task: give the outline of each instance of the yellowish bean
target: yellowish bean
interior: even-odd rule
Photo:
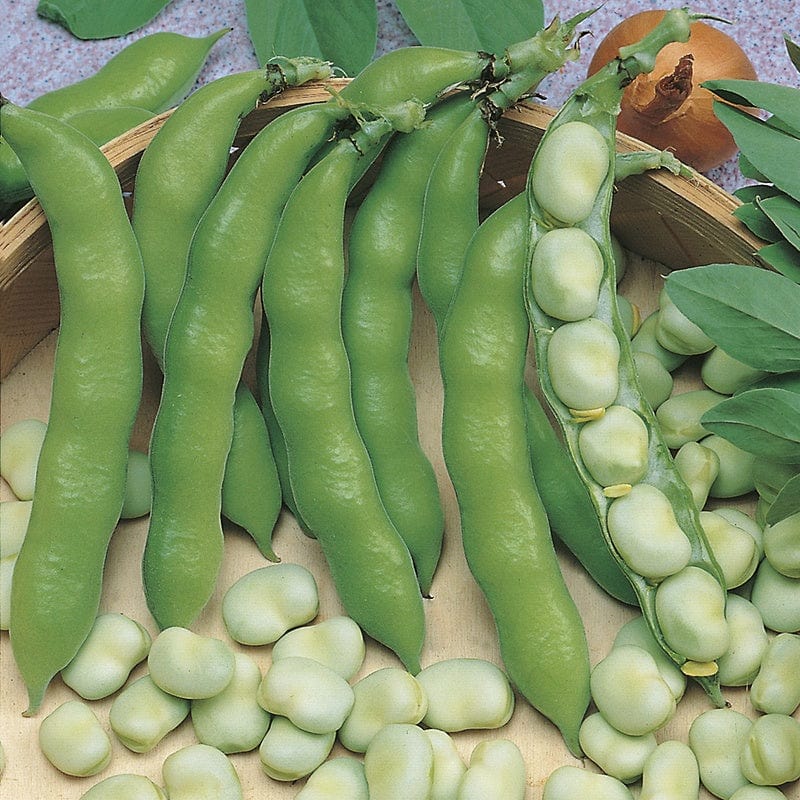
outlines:
[[[363,634],[360,627],[348,616],[335,616],[315,624],[296,628],[285,633],[275,643],[272,650],[273,661],[290,656],[298,656],[312,659],[327,666],[348,681],[355,677],[363,663],[365,655],[365,646]]]
[[[587,218],[593,207],[599,190],[608,172],[608,148],[602,135],[591,125],[577,120],[560,125],[545,138],[536,159],[532,175],[533,192],[537,202],[544,211],[568,225],[574,225]]]
[[[657,743],[656,736],[652,733],[636,736],[630,736],[619,731],[607,722],[598,711],[587,716],[580,727],[579,736],[580,743],[585,755],[595,763],[605,773],[627,784],[637,780],[641,777],[647,757],[655,750]]]
[[[796,633],[800,631],[800,578],[787,577],[773,568],[768,559],[763,558],[756,572],[752,585],[750,597],[751,601],[758,609],[767,628],[776,632]]]
[[[244,800],[239,778],[231,760],[218,749],[203,744],[191,744],[167,756],[162,766],[163,780],[170,800]]]
[[[6,480],[18,500],[32,500],[33,496],[39,455],[47,427],[46,423],[36,419],[24,419],[8,426],[0,439],[0,476]]]
[[[657,410],[672,394],[674,386],[674,380],[671,374],[657,357],[646,351],[633,351],[632,356],[640,386],[645,397],[653,410]]]
[[[495,729],[503,726],[510,720],[514,707],[514,694],[506,674],[494,664],[486,660],[474,658],[453,658],[436,662],[424,668],[416,677],[426,696],[428,707],[422,721],[425,726],[449,732],[480,729]]]
[[[690,565],[679,572],[666,578],[656,589],[655,606],[656,615],[665,639],[672,649],[694,662],[713,662],[726,652],[730,643],[730,636],[724,614],[726,596],[724,591],[715,578],[704,569]]]
[[[630,790],[625,784],[613,777],[571,765],[563,765],[555,770],[548,776],[543,789],[542,800],[574,800],[580,799],[605,800],[633,800],[633,796]]]
[[[696,324],[692,322],[682,313],[671,299],[664,287],[659,296],[658,323],[655,332],[657,341],[666,349],[681,355],[694,355],[708,352],[714,347],[714,343]]]
[[[712,434],[699,440],[702,445],[715,451],[719,457],[720,465],[718,476],[712,484],[709,493],[710,497],[721,499],[740,497],[754,490],[755,486],[755,477],[754,470],[756,459],[754,455],[740,448],[718,434]]]
[[[404,669],[393,667],[385,667],[368,674],[353,685],[354,703],[351,711],[339,730],[339,741],[352,752],[365,752],[373,736],[387,724],[395,723],[418,724],[423,718],[428,708],[428,701],[424,689],[418,680]]]
[[[759,611],[749,600],[733,593],[729,593],[726,606],[726,618],[730,635],[730,644],[727,651],[718,660],[720,684],[724,686],[745,686],[751,684],[758,672],[769,640]]]
[[[193,699],[211,697],[222,691],[233,677],[235,662],[234,653],[228,644],[219,639],[200,635],[181,627],[169,627],[160,632],[153,641],[148,656],[148,664],[152,680],[164,691],[178,697]]]
[[[125,684],[133,668],[147,657],[151,644],[151,636],[143,626],[124,614],[110,612],[98,615],[88,636],[74,658],[60,673],[64,683],[86,700],[95,700],[110,696]]]
[[[429,740],[420,727],[407,724],[391,724],[386,726],[373,737],[364,756],[364,765],[370,800],[428,800],[433,782],[433,750]]]
[[[295,797],[295,800],[351,800],[369,800],[369,794],[363,764],[360,760],[352,757],[340,756],[326,761],[309,775],[305,785]]]
[[[313,574],[299,564],[281,563],[260,568],[243,575],[228,589],[223,598],[222,611],[223,620],[229,635],[237,642],[249,645],[261,645],[275,642],[290,629],[311,621],[317,615],[319,603],[318,590]]]
[[[752,577],[759,563],[760,556],[757,544],[753,537],[741,528],[732,524],[724,517],[713,511],[701,511],[699,515],[701,524],[710,548],[723,574],[727,589],[739,587]]]
[[[689,746],[678,740],[665,740],[658,745],[645,762],[642,777],[642,787],[639,800],[697,800],[700,786],[699,769],[696,757]]]
[[[190,704],[188,700],[169,694],[158,687],[149,675],[143,675],[123,689],[121,693],[114,699],[109,712],[109,720],[112,730],[123,745],[133,752],[142,753],[151,751],[166,735],[177,727],[190,713]]]
[[[267,670],[257,692],[258,703],[271,714],[286,717],[296,726],[311,733],[323,734],[338,731],[354,706],[355,695],[352,687],[335,671],[312,659],[296,656],[289,656],[273,662]]]
[[[482,741],[476,745],[471,754],[468,767],[463,777],[457,793],[457,800],[524,800],[526,789],[526,767],[522,754],[515,743],[507,739],[492,739]]]
[[[732,357],[719,347],[715,347],[704,356],[700,371],[700,377],[707,387],[722,394],[731,395],[767,374],[762,371],[758,370]]]
[[[800,779],[800,722],[790,716],[781,714],[766,714],[755,719],[749,731],[740,755],[740,762],[743,775],[753,784],[777,786]]]
[[[774,569],[783,575],[792,578],[800,578],[800,511],[764,528],[764,548],[765,556]]]
[[[429,728],[422,731],[430,742],[433,750],[433,781],[429,800],[456,800],[459,787],[467,768],[455,743],[454,739],[446,732],[437,729]]]
[[[689,441],[698,441],[707,436],[708,432],[702,425],[700,420],[704,413],[725,399],[725,396],[707,389],[694,389],[675,394],[661,404],[656,411],[656,417],[665,442],[670,449],[677,450]]]
[[[84,702],[77,700],[67,700],[42,720],[39,729],[39,745],[43,754],[54,767],[67,775],[85,777],[97,774],[109,765],[112,755],[111,741],[94,712]]]
[[[136,774],[126,773],[108,777],[93,786],[81,796],[80,800],[167,800],[167,796],[162,789],[145,776]]]
[[[684,481],[690,489],[695,506],[699,509],[703,508],[707,501],[710,489],[719,472],[719,457],[716,452],[694,441],[689,441],[680,447],[674,457],[674,463]]]
[[[764,713],[776,713],[792,715],[800,705],[800,636],[789,633],[780,633],[770,641],[763,655],[760,669],[751,686],[750,693],[750,701],[756,709]]]
[[[269,777],[279,781],[294,781],[311,774],[326,760],[334,745],[336,735],[334,731],[321,734],[308,732],[299,728],[285,717],[273,716],[267,732],[259,747],[259,757],[262,769]]]
[[[196,736],[200,742],[214,747],[227,754],[250,751],[259,746],[268,729],[271,717],[257,702],[257,694],[262,678],[262,673],[257,663],[246,654],[236,652],[234,673],[230,682],[220,693],[209,698],[193,700],[191,704],[191,719]]]

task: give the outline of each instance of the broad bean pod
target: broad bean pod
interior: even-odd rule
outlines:
[[[470,568],[491,607],[497,629],[503,662],[511,680],[527,700],[560,728],[571,751],[579,753],[578,730],[589,701],[589,659],[582,621],[564,583],[550,536],[547,518],[531,472],[526,434],[523,386],[528,325],[521,297],[522,259],[503,258],[525,239],[526,229],[523,195],[519,195],[484,221],[471,243],[462,268],[461,280],[444,325],[439,349],[444,388],[442,439],[445,461],[458,498],[463,547]],[[560,631],[556,640],[551,636],[554,625]],[[569,681],[570,691],[564,691],[564,680]]]
[[[269,398],[286,445],[292,490],[300,514],[321,545],[344,609],[368,634],[394,651],[411,673],[417,673],[426,627],[421,594],[409,551],[387,513],[379,495],[371,463],[355,421],[350,384],[350,370],[340,326],[341,297],[344,281],[344,219],[346,202],[355,181],[379,151],[393,128],[385,119],[368,124],[350,138],[342,139],[303,176],[286,204],[264,272],[262,302],[271,333],[268,378]]]
[[[141,37],[121,50],[93,75],[35,98],[27,107],[66,121],[83,112],[108,108],[131,107],[145,108],[155,114],[171,107],[187,94],[194,83],[213,45],[231,29],[225,28],[205,37],[190,37],[170,32],[161,32]],[[24,168],[8,143],[0,143],[0,208],[18,203],[33,196]]]
[[[143,578],[149,608],[160,627],[189,626],[207,602],[215,586],[223,549],[221,519],[224,474],[233,436],[235,401],[245,357],[252,346],[255,296],[262,277],[265,260],[283,205],[317,149],[332,133],[337,118],[320,106],[293,110],[275,119],[246,147],[205,212],[193,236],[185,285],[174,311],[164,351],[165,377],[150,444],[153,479],[153,506],[143,562]]]
[[[240,123],[249,112],[286,88],[330,76],[329,64],[309,58],[273,58],[264,68],[226,75],[202,86],[178,107],[157,132],[143,154],[137,170],[132,222],[142,253],[145,270],[145,293],[143,311],[143,332],[159,364],[163,364],[168,327],[185,282],[193,233],[224,177],[234,138]],[[279,482],[263,418],[245,383],[239,383],[234,400],[234,428],[223,481],[222,514],[249,531],[265,556],[275,561],[270,537],[281,506]]]
[[[142,263],[116,174],[104,155],[89,139],[65,123],[46,114],[7,103],[0,106],[0,133],[19,158],[50,223],[61,303],[61,316],[48,425],[37,466],[37,489],[27,534],[16,562],[11,600],[11,641],[16,663],[29,691],[29,714],[35,713],[53,676],[72,659],[93,625],[98,610],[106,551],[123,506],[130,438],[139,405],[142,383],[140,322],[144,283]],[[79,205],[72,201],[75,190],[85,198]]]
[[[619,56],[577,88],[547,128],[529,169],[527,193],[531,217],[529,263],[545,230],[575,226],[593,238],[603,254],[604,268],[595,314],[577,322],[561,322],[542,312],[531,293],[529,274],[525,282],[526,302],[534,335],[537,369],[541,386],[580,473],[590,491],[607,543],[636,591],[642,609],[661,646],[687,673],[716,672],[716,664],[695,665],[694,660],[671,646],[661,628],[655,608],[656,583],[636,572],[612,543],[606,516],[614,496],[625,492],[625,487],[602,487],[591,477],[581,457],[577,440],[582,424],[603,415],[610,404],[624,405],[641,417],[649,432],[648,469],[641,481],[659,489],[670,503],[678,525],[690,543],[688,565],[705,571],[714,582],[724,605],[724,582],[703,533],[690,491],[676,469],[651,409],[637,381],[630,342],[617,310],[613,255],[608,222],[614,179],[616,112],[623,87],[636,75],[651,70],[655,56],[668,41],[687,41],[691,19],[696,19],[683,8],[668,12],[658,27],[641,41],[621,50]],[[696,675],[715,705],[723,702],[715,675]],[[575,203],[563,204],[566,192],[575,192]],[[728,642],[717,638],[721,650],[712,656],[722,655]],[[586,169],[577,169],[578,162],[585,162]],[[584,373],[577,363],[587,365]]]

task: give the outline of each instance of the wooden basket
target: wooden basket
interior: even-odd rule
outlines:
[[[738,202],[702,176],[689,180],[662,171],[625,180],[617,189],[612,226],[624,245],[635,254],[623,282],[626,294],[647,314],[655,307],[663,271],[714,262],[756,263],[752,255],[760,244],[731,214]],[[2,425],[33,416],[46,421],[59,307],[48,227],[39,203],[31,201],[2,228],[0,275],[0,343],[3,383]],[[479,657],[501,664],[491,615],[466,565],[460,542],[458,510],[441,453],[441,387],[433,321],[416,293],[410,364],[417,393],[421,441],[439,477],[446,522],[444,550],[427,607],[428,635],[422,665],[449,657]],[[7,633],[0,634],[0,717],[8,763],[2,784],[9,797],[47,797],[56,800],[76,800],[98,780],[124,771],[145,774],[160,785],[162,760],[171,752],[195,741],[190,722],[185,722],[148,754],[130,754],[115,738],[111,766],[98,776],[83,780],[65,777],[47,763],[35,744],[39,721],[60,703],[76,696],[56,679],[37,718],[22,719],[26,695],[14,665]],[[522,188],[532,153],[554,111],[538,106],[521,105],[501,120],[502,147],[490,147],[481,198],[487,212]],[[512,722],[498,731],[463,732],[453,736],[465,761],[476,744],[487,738],[507,737],[519,745],[528,768],[527,800],[540,800],[543,783],[552,770],[563,764],[595,768],[570,756],[554,727],[518,697]],[[102,610],[124,612],[157,633],[144,601],[138,569],[147,531],[147,518],[122,522],[111,543],[106,566]],[[606,654],[618,627],[635,613],[603,594],[567,552],[558,551],[565,579],[584,619],[593,664]],[[305,565],[316,576],[320,591],[320,619],[343,613],[317,543],[303,535],[288,512],[279,519],[272,542],[283,561]],[[244,532],[226,524],[225,558],[215,594],[198,623],[200,633],[227,638],[219,615],[223,593],[239,576],[267,564]],[[104,147],[125,188],[131,191],[138,158],[168,115],[164,113]],[[276,115],[299,104],[325,101],[330,96],[322,85],[292,89],[247,116],[237,142],[242,146]],[[247,800],[262,797],[291,800],[301,786],[274,782],[262,774],[256,752],[232,755]],[[145,450],[158,399],[160,377],[152,359],[146,361],[142,409],[134,435],[133,445]],[[690,688],[674,720],[658,737],[684,739],[691,719],[711,706],[696,686]],[[367,658],[359,677],[383,666],[399,666],[399,662],[386,650],[368,641]],[[749,712],[744,690],[731,690],[725,696],[739,711]],[[264,670],[269,662],[269,648],[237,648],[248,652]],[[106,728],[111,698],[91,704]],[[641,150],[642,144],[620,134],[618,144],[620,151]],[[144,674],[147,665],[141,663],[131,678]],[[8,487],[0,485],[0,498],[9,499]],[[339,744],[333,755],[345,754]]]

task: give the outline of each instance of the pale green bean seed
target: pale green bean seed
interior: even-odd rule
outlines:
[[[639,736],[633,736],[622,733],[612,726],[598,711],[589,715],[583,720],[579,732],[579,740],[585,755],[590,759],[605,773],[627,784],[637,780],[641,777],[647,757],[656,749],[657,741],[653,732]]]
[[[626,273],[628,265],[628,254],[618,237],[612,232],[611,239],[613,261],[615,269],[615,281],[618,285]]]
[[[566,224],[575,225],[588,217],[594,205],[599,189],[607,175],[609,166],[608,147],[604,138],[595,127],[580,121],[573,121],[561,125],[543,139],[532,173],[533,192],[537,203],[546,212]]]
[[[493,739],[483,741],[477,744],[471,754],[468,767],[462,779],[457,795],[457,800],[524,800],[526,788],[526,767],[522,754],[515,743],[507,739]]]
[[[32,500],[9,500],[0,502],[0,561],[18,554],[26,534],[32,506]]]
[[[262,679],[262,673],[257,663],[246,654],[236,652],[234,673],[230,683],[218,694],[209,698],[193,700],[191,704],[191,718],[197,741],[213,746],[227,754],[250,751],[258,747],[267,731],[271,717],[257,702],[257,692]]]
[[[688,356],[675,353],[663,347],[656,339],[656,330],[658,326],[658,311],[656,310],[645,318],[641,323],[631,342],[631,348],[634,353],[644,352],[656,358],[668,372],[672,373],[685,362]]]
[[[261,645],[275,642],[290,629],[308,623],[317,615],[319,604],[318,588],[315,579],[308,569],[298,564],[281,563],[260,568],[246,574],[237,580],[225,593],[222,604],[222,616],[229,635],[238,643],[250,645]]]
[[[665,740],[656,747],[644,764],[642,779],[642,787],[639,800],[698,800],[700,781],[697,759],[689,746],[678,740]]]
[[[640,416],[625,406],[611,405],[599,419],[589,421],[582,425],[578,439],[580,454],[586,468],[597,483],[605,487],[621,484],[637,484],[646,474],[648,467],[648,430]]]
[[[167,800],[167,796],[162,789],[145,776],[127,773],[112,776],[97,783],[81,796],[80,800]]]
[[[24,419],[7,427],[0,439],[0,476],[6,480],[18,500],[32,500],[33,496],[39,455],[46,431],[46,423],[35,419]]]
[[[792,578],[800,578],[800,511],[766,527],[763,531],[765,556],[774,569],[786,576]]]
[[[369,800],[369,795],[363,763],[354,757],[341,756],[328,760],[322,764],[309,775],[305,785],[295,797],[295,800],[352,800]]]
[[[654,636],[651,629],[643,615],[639,614],[624,624],[618,631],[613,643],[614,648],[621,645],[635,645],[647,651],[654,659],[662,678],[670,688],[678,703],[686,691],[687,677],[666,654]]]
[[[554,331],[548,349],[548,369],[553,389],[558,398],[567,408],[582,411],[607,407],[613,403],[618,393],[618,375],[620,351],[619,343],[611,328],[599,319],[591,318],[575,322],[565,323]]]
[[[732,794],[729,800],[786,800],[786,795],[776,787],[768,786],[747,785],[742,787]]]
[[[674,457],[674,463],[684,481],[690,489],[695,506],[700,510],[705,506],[711,486],[719,472],[719,458],[716,452],[696,442],[690,441],[680,447]]]
[[[617,305],[620,321],[630,340],[638,330],[641,323],[641,315],[638,306],[634,304],[626,297],[622,295],[617,295]]]
[[[63,703],[42,720],[39,729],[39,745],[43,754],[54,767],[67,775],[85,777],[97,774],[107,767],[112,757],[112,748],[110,739],[97,717],[87,704],[78,700],[70,700]]]
[[[797,633],[800,629],[800,579],[788,577],[780,573],[764,558],[757,569],[751,588],[750,600],[759,610],[767,628],[776,632]]]
[[[162,766],[163,780],[170,800],[243,800],[243,794],[238,774],[230,759],[223,753],[215,748],[202,744],[191,744],[167,756]]]
[[[60,673],[64,683],[86,700],[95,700],[110,696],[124,685],[134,667],[147,657],[152,641],[149,632],[140,624],[124,614],[108,612],[98,615],[88,636],[73,659]]]
[[[165,629],[153,640],[148,657],[148,665],[152,679],[163,690],[178,697],[193,699],[212,697],[224,689],[233,677],[235,661],[233,650],[222,640],[197,634],[185,628],[175,626]]]
[[[428,710],[428,700],[420,682],[403,668],[385,667],[369,674],[353,685],[354,701],[352,709],[339,730],[339,741],[352,752],[364,753],[372,737],[382,728],[391,723],[419,724]]]
[[[789,633],[781,633],[771,639],[764,653],[759,671],[754,679],[750,688],[750,700],[755,709],[764,713],[793,714],[800,705],[800,636]]]
[[[732,357],[719,347],[717,345],[704,356],[700,371],[701,380],[708,388],[723,394],[732,395],[741,389],[765,376],[765,372],[754,368]]]
[[[429,800],[433,779],[433,750],[429,740],[420,727],[408,724],[395,723],[386,726],[374,736],[364,756],[364,765],[370,800]]]
[[[604,267],[602,255],[593,238],[579,228],[556,228],[545,233],[536,244],[531,261],[531,291],[538,304],[546,314],[563,321],[576,321],[591,316],[596,310]]]
[[[257,692],[258,703],[271,714],[287,717],[296,726],[311,733],[322,734],[338,731],[352,709],[355,698],[353,688],[338,673],[313,659],[296,656],[289,656],[273,662],[267,670]]]
[[[679,572],[666,578],[657,588],[655,596],[655,608],[656,616],[666,641],[674,651],[681,654],[691,661],[703,663],[715,661],[727,651],[730,643],[730,636],[724,614],[726,593],[713,576],[702,568],[689,565]]]
[[[695,355],[708,352],[714,347],[714,343],[696,324],[691,321],[682,313],[671,299],[664,287],[659,296],[658,324],[655,330],[655,335],[658,342],[666,349],[682,355]]]
[[[739,497],[753,491],[755,487],[754,470],[756,456],[738,447],[720,435],[712,434],[700,440],[702,445],[715,451],[719,457],[720,467],[718,475],[711,487],[709,493],[710,497],[721,499]]]
[[[590,678],[591,694],[597,708],[609,724],[622,733],[632,736],[644,736],[659,729],[672,719],[676,710],[676,700],[671,688],[664,680],[653,657],[647,651],[632,645],[620,645],[612,649],[592,670]]]
[[[707,389],[697,389],[683,392],[672,396],[660,405],[656,411],[656,418],[665,442],[669,448],[676,450],[690,441],[700,441],[709,434],[699,421],[704,413],[725,399],[725,396]]]
[[[279,781],[294,781],[307,776],[314,772],[326,760],[334,745],[336,736],[335,731],[321,734],[308,732],[299,728],[285,717],[273,716],[267,732],[259,747],[259,757],[262,769],[269,777]]]
[[[352,618],[345,616],[335,616],[313,625],[296,628],[282,635],[275,643],[272,650],[272,661],[289,656],[299,656],[313,659],[332,669],[348,681],[355,677],[363,663],[365,655],[365,645],[362,631]]]
[[[165,692],[154,683],[150,675],[145,674],[124,688],[114,700],[109,710],[109,723],[116,736],[125,747],[134,752],[141,753],[149,752],[169,733],[180,725],[190,713],[190,701]]]
[[[697,759],[702,785],[715,796],[726,800],[737,790],[748,783],[741,770],[739,755],[748,737],[752,722],[747,716],[731,708],[716,708],[707,710],[696,717],[690,726],[688,734],[688,743]]]
[[[607,520],[609,534],[614,545],[625,562],[632,570],[650,580],[657,581],[683,570],[690,561],[692,553],[691,543],[677,522],[670,500],[656,487],[646,483],[638,483],[626,494],[612,501],[608,511]]]
[[[760,560],[759,550],[753,537],[745,531],[729,522],[726,518],[713,511],[701,511],[699,515],[701,525],[711,550],[723,574],[728,590],[742,585],[753,576]]]
[[[514,693],[506,674],[494,664],[486,660],[474,658],[452,658],[433,663],[420,671],[416,677],[427,698],[428,707],[422,721],[427,727],[436,728],[449,732],[467,730],[500,728],[508,722],[514,710]]]
[[[432,728],[422,731],[429,740],[433,751],[433,775],[432,786],[429,800],[456,800],[459,787],[467,768],[455,743],[454,739],[446,732]]]
[[[120,517],[124,519],[138,518],[150,513],[152,498],[152,489],[150,463],[148,454],[131,448],[128,458],[124,499]]]
[[[0,630],[8,630],[10,626],[11,588],[16,560],[26,534],[32,505],[32,500],[8,500],[0,502]]]
[[[755,542],[759,558],[763,558],[763,529],[752,517],[740,509],[726,506],[722,506],[714,509],[715,513],[724,518],[734,525],[751,535]]]
[[[571,765],[563,765],[555,770],[548,776],[543,789],[542,800],[581,800],[590,798],[594,800],[634,800],[629,788],[625,784],[613,777]]]
[[[749,685],[757,674],[769,640],[759,611],[750,601],[738,595],[732,593],[728,595],[726,607],[726,618],[730,635],[730,644],[725,654],[718,659],[719,679],[722,686],[742,686]]]
[[[645,398],[653,410],[657,410],[671,395],[674,387],[674,380],[672,375],[653,354],[643,351],[633,351],[632,356],[640,387]]]
[[[766,714],[757,718],[752,725],[740,754],[740,762],[743,775],[753,784],[777,786],[797,780],[800,776],[800,722],[790,716],[781,714]]]

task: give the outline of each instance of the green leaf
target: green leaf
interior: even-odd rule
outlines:
[[[396,4],[404,20],[421,44],[467,50],[482,50],[493,53],[502,53],[508,45],[530,38],[544,26],[544,13],[542,0],[496,0],[489,8],[484,0],[439,0],[435,3],[428,0],[396,0]]]
[[[770,184],[760,184],[744,186],[734,190],[733,195],[743,203],[751,203],[758,199],[769,197],[781,194],[780,190]]]
[[[785,276],[760,268],[734,264],[714,264],[673,271],[666,279],[666,291],[682,313],[698,326],[719,346],[731,356],[750,366],[770,372],[788,372],[800,369],[800,286]]]
[[[744,451],[779,462],[790,463],[800,461],[800,395],[783,389],[763,388],[744,391],[721,402],[703,414],[700,421],[704,428],[721,436]]]
[[[800,255],[797,250],[785,241],[779,241],[760,248],[756,253],[757,257],[770,267],[796,283],[800,284]]]
[[[769,375],[752,384],[745,387],[739,392],[759,388],[778,388],[800,394],[800,372],[788,372],[775,375]]]
[[[788,480],[780,490],[767,512],[766,521],[768,524],[773,525],[788,517],[800,512],[800,474],[798,474]]]
[[[778,229],[785,240],[800,251],[800,203],[784,194],[771,197],[756,201],[757,205]]]
[[[739,169],[743,176],[746,178],[757,181],[766,181],[769,179],[758,171],[755,168],[745,156],[740,151],[738,158]]]
[[[702,86],[728,102],[758,108],[776,116],[795,131],[800,130],[800,89],[789,86],[753,80],[720,79],[702,82]]]
[[[760,238],[770,242],[780,241],[782,237],[781,233],[775,225],[759,206],[755,202],[743,203],[731,213],[738,219],[753,233]]]
[[[374,56],[377,39],[377,12],[374,0],[245,0],[248,29],[258,60],[262,64],[276,55],[289,57],[308,56],[328,60],[349,75],[356,75]]]
[[[39,16],[58,23],[81,40],[112,38],[122,36],[138,29],[155,17],[171,0],[137,0],[133,3],[126,0],[39,0],[36,11]]]
[[[795,199],[800,199],[800,170],[787,166],[800,164],[800,139],[793,136],[739,109],[719,101],[714,101],[714,113],[729,130],[742,154],[759,173]]]
[[[787,51],[791,61],[795,68],[800,72],[800,46],[791,40],[788,36],[784,34],[784,39]]]

